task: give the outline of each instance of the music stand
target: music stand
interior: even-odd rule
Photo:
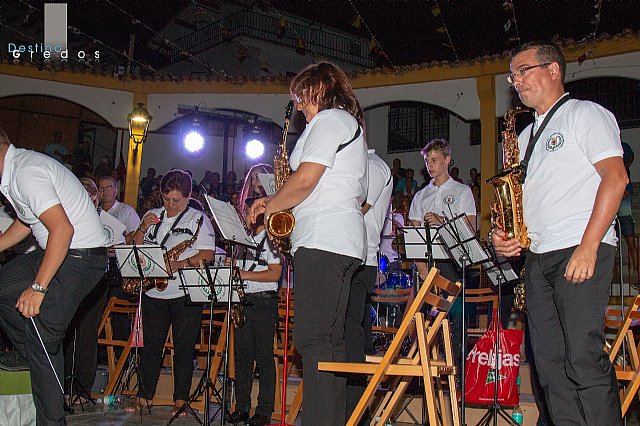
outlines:
[[[215,199],[207,195],[204,199],[208,205],[213,217],[213,223],[222,237],[222,240],[228,243],[230,247],[231,259],[231,265],[235,265],[236,261],[235,254],[235,246],[239,245],[256,249],[258,245],[254,239],[247,232],[246,227],[241,220],[240,216],[232,205]],[[221,418],[221,425],[226,425],[226,420],[225,411],[228,411],[226,401],[228,366],[228,355],[230,332],[232,297],[228,297],[226,302],[227,306],[226,336],[223,372],[222,397],[221,403],[223,408]],[[242,286],[238,271],[234,274],[229,274],[228,285],[228,291],[230,295],[233,291],[233,281],[238,280]]]
[[[142,344],[140,337],[140,330],[142,330],[141,317],[141,305],[144,283],[144,278],[165,278],[169,279],[173,274],[171,270],[170,265],[166,265],[164,260],[167,252],[166,248],[159,245],[145,245],[139,246],[134,244],[132,245],[124,245],[114,246],[117,262],[120,273],[123,278],[140,278],[140,283],[138,297],[138,304],[136,313],[134,329],[136,332],[131,336],[132,344],[135,348],[134,352],[130,354],[129,364],[126,371],[114,389],[114,394],[121,393],[124,388],[128,387],[132,375],[135,371],[139,385],[142,384],[139,362],[139,348]],[[149,402],[146,401],[147,409],[151,415]],[[140,410],[140,415],[142,420],[142,410]]]
[[[520,279],[513,269],[506,258],[498,255],[492,244],[488,244],[485,249],[493,257],[483,264],[493,284],[497,286],[498,292],[497,309],[495,309],[498,315],[496,319],[498,326],[494,335],[494,353],[499,355],[499,347],[501,324],[501,314],[500,310],[501,302],[501,286],[503,282],[506,283]],[[507,421],[512,426],[520,426],[501,406],[498,401],[499,387],[499,369],[496,355],[494,359],[495,364],[492,368],[494,369],[494,396],[492,405],[478,422],[476,426],[484,425],[488,426],[493,419],[493,426],[498,425],[498,415]]]
[[[468,219],[467,214],[461,214],[450,219],[443,213],[445,220],[439,228],[439,233],[445,245],[450,256],[460,267],[462,271],[462,294],[461,298],[462,308],[462,342],[461,353],[462,355],[460,368],[461,372],[461,425],[466,426],[465,419],[465,372],[467,336],[466,323],[465,300],[466,276],[466,268],[481,263],[486,262],[489,258]]]
[[[229,293],[227,283],[231,277],[231,267],[213,267],[202,263],[199,268],[193,267],[179,270],[181,281],[180,287],[191,304],[208,303],[210,311],[207,346],[206,365],[200,380],[196,388],[185,402],[166,424],[169,425],[187,408],[199,423],[206,426],[210,425],[209,411],[210,403],[210,392],[212,392],[221,403],[221,407],[225,407],[222,397],[215,388],[210,377],[211,365],[211,351],[212,329],[214,305],[227,302],[230,293],[233,302],[240,302],[236,292]],[[190,404],[202,395],[204,399],[204,406],[203,421],[200,420]],[[211,270],[215,271],[212,276]]]

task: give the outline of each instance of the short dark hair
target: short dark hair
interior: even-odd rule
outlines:
[[[99,176],[97,179],[97,181],[98,185],[100,181],[105,180],[110,180],[115,187],[117,184],[117,183],[116,179],[112,176],[106,175],[102,175],[104,176]]]
[[[184,197],[189,197],[191,192],[192,186],[192,180],[188,173],[178,169],[174,169],[166,173],[163,177],[161,183],[161,191],[164,195],[172,191],[177,190],[181,192]]]
[[[542,63],[551,63],[555,62],[559,64],[561,81],[564,83],[566,72],[566,60],[559,46],[555,43],[544,41],[532,41],[518,46],[511,50],[510,55],[511,60],[518,54],[531,49],[536,49],[536,59]]]

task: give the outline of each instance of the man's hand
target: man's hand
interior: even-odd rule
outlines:
[[[570,259],[565,270],[564,276],[567,281],[573,283],[581,283],[591,278],[594,273],[597,256],[597,251],[598,245],[594,248],[588,248],[581,243],[575,250]]]
[[[33,291],[30,287],[22,293],[17,302],[15,306],[21,313],[24,317],[28,318],[37,316],[40,312],[40,307],[45,296],[45,294],[38,292]]]
[[[250,209],[249,213],[249,217],[251,224],[255,224],[259,216],[265,212],[267,202],[271,199],[271,195],[267,197],[263,197],[258,199],[254,201]],[[265,217],[266,220],[266,214]]]
[[[492,243],[495,249],[497,254],[501,256],[508,257],[519,256],[522,249],[518,240],[514,238],[505,240],[506,233],[498,228],[494,228],[491,233]]]

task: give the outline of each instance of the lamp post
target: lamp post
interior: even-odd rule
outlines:
[[[145,107],[143,103],[138,103],[127,117],[129,128],[130,140],[134,144],[132,161],[135,165],[138,151],[138,146],[143,143],[146,139],[148,128],[150,123],[153,118]]]
[[[146,139],[148,130],[152,117],[142,102],[139,102],[127,117],[129,128],[128,160],[127,160],[124,202],[135,208],[138,202],[138,194],[139,188],[138,181],[140,174],[140,165],[141,161],[138,161],[139,149]]]

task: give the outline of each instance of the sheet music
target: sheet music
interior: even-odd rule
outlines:
[[[275,174],[261,173],[262,174],[258,174],[258,179],[259,177],[260,182],[265,190],[267,196],[271,196],[271,195],[275,194],[276,190],[275,189]]]
[[[206,195],[205,199],[209,207],[215,222],[223,238],[234,243],[255,248],[257,244],[252,237],[248,236],[235,208],[230,204],[216,199]]]
[[[108,246],[111,246],[115,244],[125,244],[124,232],[126,228],[120,221],[110,214],[104,210],[101,210],[100,215],[100,220],[103,226],[104,232],[108,239]]]
[[[469,257],[465,266],[470,266],[490,259],[482,246],[468,220],[466,213],[447,221],[445,224],[438,228],[441,238],[449,249],[452,258],[457,262],[459,266],[462,266],[461,257],[466,253]]]
[[[411,227],[407,226],[402,228],[399,232],[404,232],[405,250],[407,259],[426,259],[427,246],[426,241],[426,227]],[[448,260],[449,256],[436,228],[430,228],[430,233],[432,244],[432,256],[434,260]]]
[[[179,271],[182,281],[181,288],[189,298],[191,303],[210,303],[211,292],[206,275],[206,271],[199,268],[186,268]],[[231,271],[230,267],[210,267],[210,273],[214,283],[215,292],[218,303],[227,303],[229,296],[229,282]],[[231,297],[231,301],[235,303],[240,302],[237,291],[233,288]]]
[[[167,267],[164,260],[164,254],[166,250],[159,245],[138,245],[137,247],[142,270],[145,277],[169,277],[170,272],[165,269]],[[133,250],[134,245],[119,245],[114,247],[117,261],[122,277],[129,278],[139,277],[138,265]]]

